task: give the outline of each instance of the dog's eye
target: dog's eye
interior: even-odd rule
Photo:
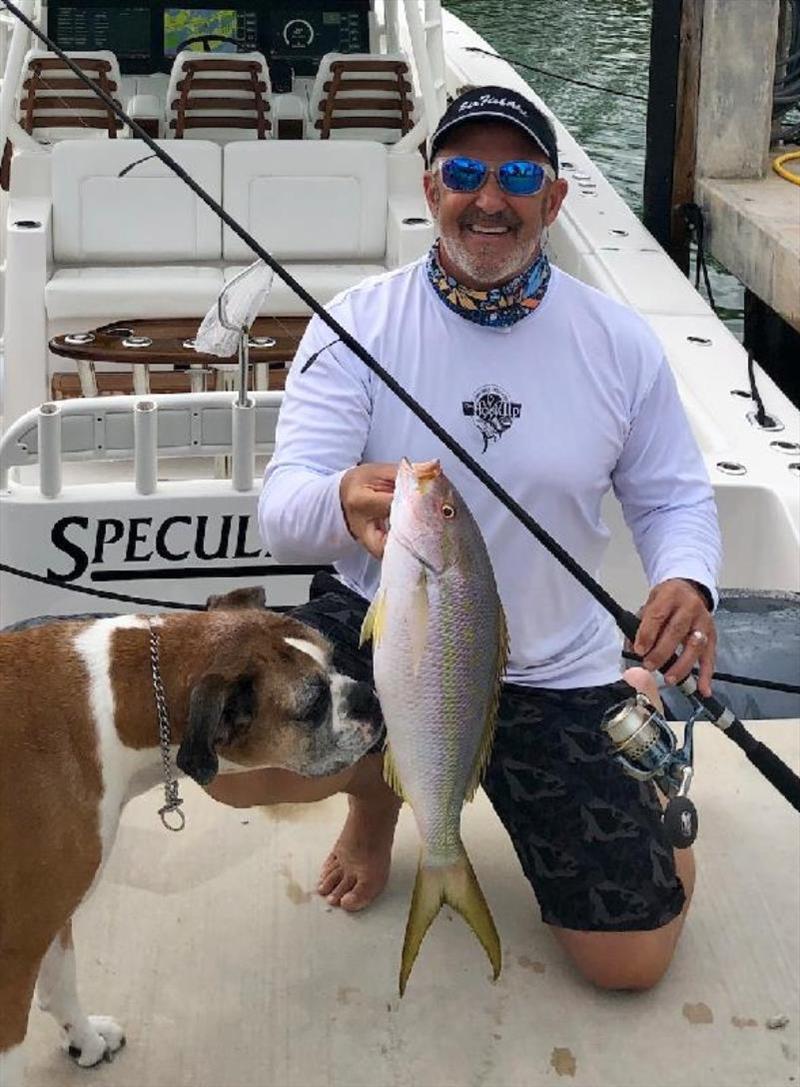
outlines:
[[[310,681],[306,684],[297,714],[297,719],[312,724],[318,724],[327,719],[330,712],[332,701],[330,687],[323,679]]]

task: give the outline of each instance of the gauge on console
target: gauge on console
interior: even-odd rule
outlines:
[[[282,33],[283,38],[289,48],[294,49],[308,49],[314,40],[315,32],[311,23],[304,19],[296,18],[287,22],[284,26]]]

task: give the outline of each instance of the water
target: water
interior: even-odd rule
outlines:
[[[444,0],[444,6],[472,27],[505,59],[516,59],[557,74],[552,76],[534,73],[519,66],[518,71],[580,143],[633,210],[641,217],[645,150],[646,102],[628,99],[563,81],[558,74],[647,98],[651,0]],[[731,331],[741,339],[743,324],[743,286],[714,260],[709,259],[712,288],[718,312]]]

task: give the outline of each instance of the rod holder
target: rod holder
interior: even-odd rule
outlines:
[[[233,457],[232,480],[234,490],[242,492],[252,490],[255,471],[255,424],[256,418],[255,401],[249,397],[244,405],[235,400],[232,406],[232,449]]]
[[[41,405],[37,421],[39,464],[39,483],[40,493],[47,498],[57,498],[62,489],[61,439],[61,407],[56,403],[48,402]]]
[[[134,445],[135,485],[137,493],[145,495],[155,493],[157,486],[157,453],[158,423],[157,404],[151,400],[139,400],[134,407]]]

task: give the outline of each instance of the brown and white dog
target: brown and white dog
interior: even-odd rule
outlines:
[[[315,631],[291,618],[264,610],[262,591],[240,590],[226,597],[209,598],[209,611],[153,616],[132,615],[90,620],[63,620],[0,635],[0,1085],[20,1087],[23,1076],[22,1049],[34,988],[38,1005],[52,1014],[64,1032],[64,1043],[79,1065],[90,1066],[113,1053],[125,1041],[122,1030],[111,1018],[84,1015],[78,1002],[70,917],[98,880],[113,845],[122,807],[129,798],[158,783],[163,772],[153,683],[148,617],[159,634],[160,667],[171,725],[172,753],[180,770],[206,785],[218,771],[280,766],[310,776],[334,773],[352,764],[376,742],[380,733],[378,705],[369,687],[331,672],[329,644]]]

